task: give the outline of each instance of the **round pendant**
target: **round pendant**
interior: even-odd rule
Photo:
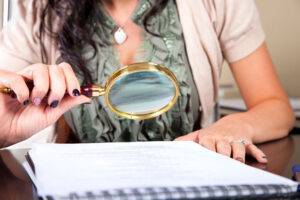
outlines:
[[[125,31],[120,27],[119,26],[113,34],[114,39],[116,43],[120,45],[121,44],[122,44],[126,41],[127,37],[127,35]]]

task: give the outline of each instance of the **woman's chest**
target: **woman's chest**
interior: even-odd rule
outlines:
[[[124,28],[123,26],[122,32],[119,34],[123,34],[125,38],[126,38],[124,42],[119,44],[117,42],[113,45],[118,55],[119,61],[122,66],[127,65],[128,65],[135,62],[135,58],[138,51],[142,43],[143,39],[142,32],[143,34],[143,29],[132,21],[130,21]],[[116,32],[114,35],[114,39],[116,40],[118,36]]]

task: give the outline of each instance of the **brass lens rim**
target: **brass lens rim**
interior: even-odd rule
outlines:
[[[180,93],[179,86],[178,82],[174,73],[167,68],[161,65],[149,62],[138,62],[140,63],[136,63],[125,66],[121,68],[111,75],[107,82],[106,81],[105,91],[106,89],[105,98],[106,103],[111,110],[121,117],[127,118],[135,120],[143,120],[153,118],[158,116],[168,111],[176,102],[178,98]],[[112,104],[109,98],[109,92],[111,88],[112,88],[116,81],[122,77],[132,73],[140,72],[143,71],[150,71],[162,73],[172,81],[174,88],[174,96],[170,102],[166,105],[160,109],[152,111],[152,112],[144,114],[140,114],[128,113],[121,111],[115,108]]]

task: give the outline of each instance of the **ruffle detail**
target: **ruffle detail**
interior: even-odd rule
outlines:
[[[188,81],[188,74],[187,70],[190,70],[188,63],[185,64],[186,56],[184,41],[180,22],[177,11],[176,3],[170,0],[167,6],[160,15],[156,16],[151,20],[149,30],[154,33],[161,35],[161,37],[156,37],[149,33],[144,32],[144,39],[135,59],[136,62],[149,61],[166,66],[174,73],[178,80],[180,87],[180,96],[174,107],[167,112],[155,118],[147,120],[132,120],[121,118],[111,111],[105,104],[103,97],[95,98],[91,104],[79,106],[70,110],[64,115],[66,120],[80,140],[82,142],[101,142],[124,141],[139,141],[172,140],[179,136],[192,132],[194,123],[191,101],[191,87]],[[97,56],[90,60],[87,65],[90,71],[93,72],[93,81],[103,85],[113,72],[120,68],[119,60],[116,51],[111,45],[103,47],[99,44]],[[111,31],[114,27],[113,21],[107,16],[107,20],[100,25],[94,40],[97,41],[101,38],[105,37],[110,41],[112,40]],[[142,20],[144,15],[151,6],[152,0],[141,0],[139,5],[132,16],[133,21],[142,27]],[[87,59],[92,56],[91,48],[87,47],[83,50],[83,54]]]

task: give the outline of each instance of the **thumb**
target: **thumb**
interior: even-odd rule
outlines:
[[[198,139],[199,131],[195,131],[195,132],[190,133],[186,135],[176,138],[175,141],[195,141],[195,143]]]
[[[64,98],[63,99],[60,103],[57,108],[53,109],[48,107],[47,109],[47,113],[48,115],[53,117],[54,118],[58,118],[66,112],[72,108],[81,104],[88,103],[92,102],[91,101],[91,99],[83,95],[80,96],[76,97],[74,97],[68,96]]]
[[[59,106],[58,107],[58,111],[59,109],[62,113],[63,114],[72,108],[78,105],[86,103],[90,103],[91,101],[91,99],[83,95],[82,95],[78,97],[72,97],[68,96],[62,100]]]

